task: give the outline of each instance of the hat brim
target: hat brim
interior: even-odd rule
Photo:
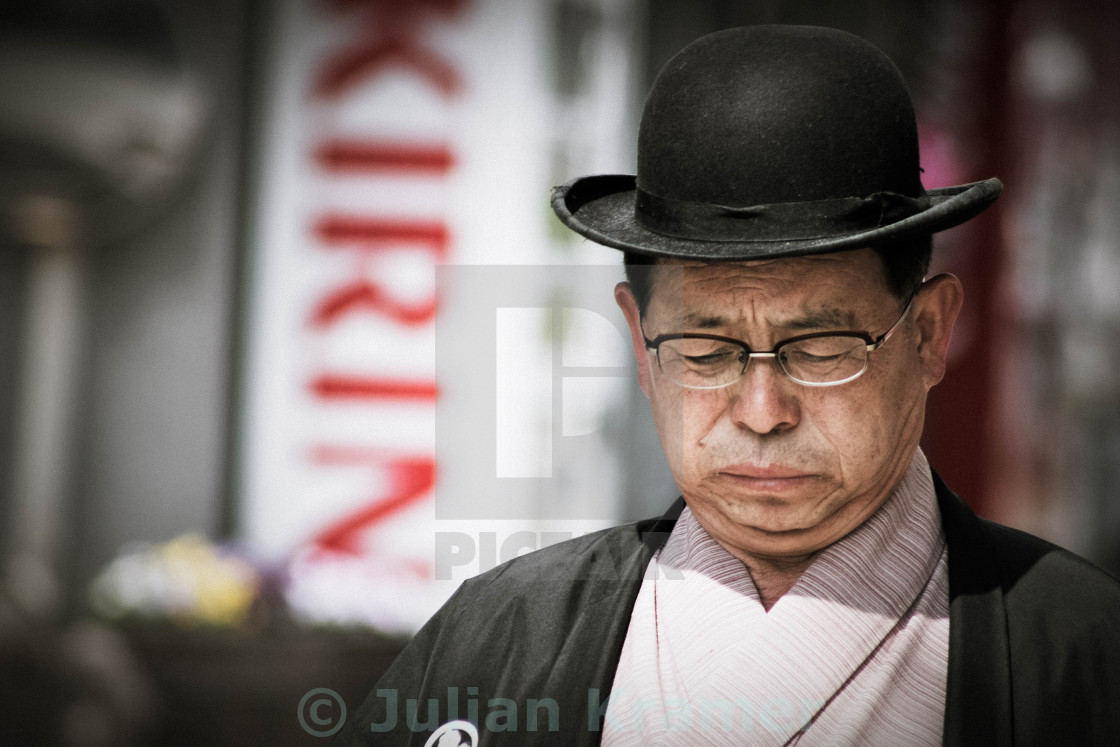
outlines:
[[[960,224],[974,217],[992,204],[1002,191],[1002,183],[997,178],[951,187],[927,190],[928,208],[890,224],[826,237],[732,241],[712,241],[674,237],[658,233],[642,226],[635,216],[635,177],[631,175],[597,175],[574,179],[553,190],[552,208],[565,225],[594,242],[618,249],[642,254],[714,261],[746,260],[815,254],[852,249],[938,232]]]

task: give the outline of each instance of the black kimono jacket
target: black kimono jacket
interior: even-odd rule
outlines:
[[[679,499],[663,517],[584,536],[516,559],[468,581],[418,633],[339,734],[335,744],[423,745],[435,729],[450,720],[467,719],[478,725],[483,745],[599,745],[603,717],[635,600],[652,553],[665,542],[684,504]],[[944,739],[946,745],[1120,745],[1120,583],[1080,558],[1033,536],[980,519],[934,475],[948,551],[950,598],[950,640]]]

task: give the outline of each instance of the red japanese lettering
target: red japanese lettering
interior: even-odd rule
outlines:
[[[311,322],[314,326],[324,327],[329,326],[351,312],[363,310],[375,313],[389,318],[404,325],[413,326],[431,321],[436,315],[438,304],[435,296],[421,303],[415,304],[405,304],[390,296],[380,285],[364,279],[360,279],[336,289],[325,297],[316,307],[312,313]]]
[[[420,42],[420,26],[426,11],[434,10],[449,14],[465,4],[462,0],[368,0],[361,2],[333,2],[334,7],[344,10],[367,9],[367,18],[362,27],[362,39],[340,51],[325,62],[314,86],[315,95],[328,98],[338,97],[362,80],[387,67],[408,68],[446,97],[454,96],[461,88],[463,82],[452,64]]]
[[[361,453],[347,455],[344,451],[341,460],[356,457],[358,461],[379,461],[378,468],[386,470],[387,488],[384,493],[359,509],[330,524],[315,534],[311,541],[314,547],[321,550],[357,555],[361,553],[360,539],[363,532],[413,504],[430,492],[435,483],[436,465],[433,458],[422,456],[387,459],[379,453],[375,452],[364,457]]]
[[[331,172],[392,173],[427,173],[444,175],[449,172],[455,164],[451,149],[444,143],[416,143],[374,140],[331,139],[324,142],[316,149],[315,158],[321,167]]]
[[[437,262],[446,255],[449,237],[446,225],[438,221],[416,221],[376,218],[330,215],[320,220],[315,227],[315,233],[328,247],[355,243],[365,253],[388,250],[402,244],[416,245],[431,252]],[[312,312],[310,322],[313,326],[323,327],[330,326],[349,313],[362,311],[381,315],[408,327],[431,322],[438,310],[438,296],[434,291],[430,297],[418,303],[405,303],[380,284],[366,277],[358,277],[350,282],[335,288],[321,299]]]
[[[390,218],[331,214],[323,217],[313,226],[313,231],[320,240],[329,245],[335,245],[359,243],[371,245],[375,248],[395,244],[419,244],[429,247],[440,260],[445,256],[450,239],[450,233],[445,223],[441,221],[413,220]]]
[[[315,397],[326,400],[376,400],[435,401],[439,394],[438,386],[434,381],[352,376],[332,374],[324,374],[310,381],[310,389]]]

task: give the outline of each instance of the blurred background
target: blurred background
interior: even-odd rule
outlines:
[[[316,744],[341,713],[335,701],[308,715],[306,692],[329,687],[353,710],[406,639],[464,579],[519,553],[610,524],[659,513],[675,495],[630,365],[621,317],[608,307],[621,258],[562,229],[548,208],[548,188],[583,173],[631,173],[638,109],[657,69],[688,41],[719,28],[769,22],[831,25],[864,35],[896,60],[916,99],[927,188],[999,176],[1007,186],[995,210],[936,238],[935,270],[959,274],[968,293],[946,380],[933,392],[923,445],[936,469],[981,514],[1044,536],[1120,573],[1120,46],[1120,6],[1101,0],[748,1],[718,0],[44,0],[4,5],[0,17],[0,739],[6,744]]]

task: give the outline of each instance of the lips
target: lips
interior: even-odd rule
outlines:
[[[801,470],[783,465],[769,465],[765,466],[750,464],[738,464],[723,468],[720,472],[733,476],[754,479],[790,479],[811,477],[813,473],[808,473]]]
[[[720,473],[742,489],[755,493],[776,494],[800,490],[816,479],[817,475],[784,465],[769,465],[737,464],[723,468]]]

